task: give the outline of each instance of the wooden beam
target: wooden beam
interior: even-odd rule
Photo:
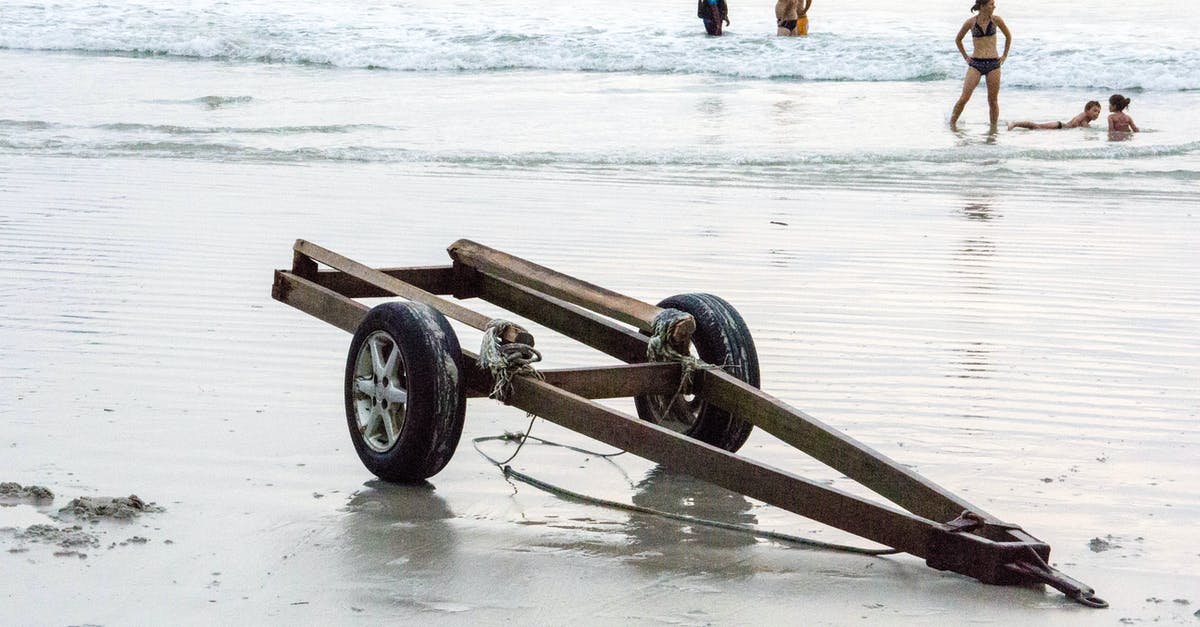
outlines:
[[[379,272],[436,295],[448,295],[461,293],[453,267],[449,265],[439,266],[399,268],[380,268]],[[313,273],[310,278],[314,282],[351,298],[378,298],[389,297],[393,294],[368,282],[337,270],[323,269]]]
[[[313,260],[371,284],[394,295],[431,306],[446,316],[478,329],[482,330],[486,328],[490,318],[447,300],[393,277],[305,240],[297,240],[294,246],[295,251]]]
[[[535,322],[627,363],[640,363],[646,361],[646,349],[649,338],[628,327],[561,300],[516,284],[507,280],[472,271],[473,281],[473,291],[482,299]]]
[[[539,371],[543,376],[546,383],[581,397],[590,399],[624,398],[643,395],[673,395],[678,388],[681,370],[678,364],[657,363],[587,368],[544,370]]]
[[[929,519],[948,522],[967,510],[993,520],[985,512],[895,461],[799,410],[721,370],[698,370],[696,391],[698,395],[762,429],[906,509]]]
[[[673,394],[679,385],[680,367],[672,363],[657,363],[598,367],[540,370],[549,383],[585,398],[621,398],[649,394],[662,395]],[[353,334],[369,308],[325,286],[283,270],[276,270],[272,294],[274,298]],[[486,396],[491,387],[491,376],[479,368],[477,354],[463,349],[464,360],[471,365],[467,380],[470,397]]]
[[[652,331],[652,321],[661,309],[638,300],[575,278],[492,248],[461,238],[448,248],[449,254],[455,261],[485,274],[504,279],[620,321],[645,331]]]
[[[370,308],[336,292],[290,272],[276,269],[272,290],[273,298],[353,334]]]
[[[932,531],[943,529],[941,524],[806,479],[686,437],[672,431],[626,415],[531,377],[516,377],[513,382],[513,393],[509,400],[512,405],[579,433],[681,472],[874,541],[920,557],[925,557]]]

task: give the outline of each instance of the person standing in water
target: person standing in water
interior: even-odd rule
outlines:
[[[808,22],[807,13],[811,7],[812,0],[778,0],[775,7],[775,12],[777,20],[777,36],[806,36],[808,32]]]
[[[698,0],[698,7],[697,16],[703,20],[708,35],[719,36],[723,35],[722,21],[725,25],[729,25],[728,12],[728,8],[725,0]]]
[[[1111,113],[1108,118],[1108,130],[1111,132],[1126,133],[1133,132],[1140,132],[1133,120],[1125,111],[1132,100],[1120,94],[1113,94],[1109,100],[1109,109]]]
[[[1083,112],[1077,115],[1069,121],[1065,123],[1061,121],[1052,122],[1038,123],[1028,121],[1012,122],[1008,123],[1008,130],[1015,128],[1023,128],[1032,130],[1049,129],[1062,129],[1067,128],[1090,127],[1090,123],[1099,117],[1101,110],[1101,104],[1097,101],[1088,101],[1085,105]]]
[[[995,0],[975,0],[971,12],[979,12],[976,16],[965,21],[956,37],[956,46],[968,65],[961,95],[954,107],[950,120],[951,128],[955,127],[958,119],[981,79],[986,79],[988,96],[990,123],[994,129],[1000,116],[998,98],[1001,73],[1000,69],[1007,57],[1012,43],[1012,36],[1005,22],[995,14]],[[972,34],[973,54],[968,57],[962,41],[968,32]],[[997,30],[1005,35],[1004,51],[1002,55],[997,54]]]

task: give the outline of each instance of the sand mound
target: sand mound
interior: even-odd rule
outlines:
[[[19,498],[26,498],[36,500],[53,500],[54,496],[52,492],[47,488],[35,485],[25,486],[15,482],[0,482],[0,497]]]
[[[67,548],[90,547],[98,546],[99,542],[96,536],[85,531],[79,525],[57,527],[53,525],[43,524],[38,524],[30,526],[17,534],[17,539],[33,542],[56,545]]]
[[[97,520],[101,518],[129,519],[150,512],[159,512],[164,510],[153,503],[147,503],[134,494],[127,497],[81,497],[74,499],[66,506],[59,510],[60,514],[69,514],[81,519],[90,520]]]

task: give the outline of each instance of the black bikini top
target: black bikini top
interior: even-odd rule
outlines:
[[[972,36],[976,38],[994,36],[996,33],[996,29],[994,20],[989,21],[989,24],[986,31],[980,27],[977,19],[972,31]]]

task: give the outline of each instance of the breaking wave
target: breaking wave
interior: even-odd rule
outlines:
[[[515,70],[672,73],[803,81],[929,81],[961,78],[964,66],[941,22],[920,28],[863,28],[858,23],[828,23],[826,28],[800,41],[772,36],[770,24],[740,22],[725,38],[707,38],[686,13],[643,11],[628,23],[606,27],[568,13],[539,17],[480,16],[477,9],[399,6],[332,7],[279,0],[250,8],[218,2],[158,6],[147,2],[116,5],[76,0],[50,6],[31,4],[0,9],[0,48],[252,63],[276,63],[415,72],[489,72]],[[1056,37],[1056,31],[1041,29],[1047,37],[1021,36],[1018,51],[1005,66],[1005,83],[1011,87],[1173,91],[1200,90],[1200,49],[1188,40],[1146,36],[1127,46],[1118,32],[1105,46],[1080,45],[1076,37]],[[203,103],[215,108],[240,102],[219,98]]]

